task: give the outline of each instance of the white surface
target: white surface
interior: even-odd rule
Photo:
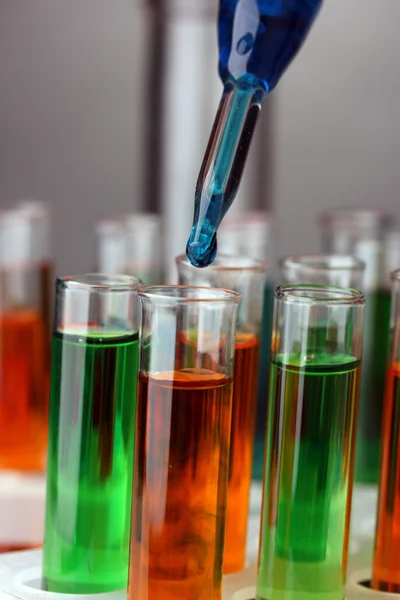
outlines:
[[[399,62],[400,42],[398,27],[400,16],[400,3],[396,0],[350,0],[324,1],[321,13],[304,47],[276,89],[274,115],[275,150],[274,163],[276,168],[274,205],[276,209],[278,255],[320,251],[320,243],[316,225],[316,213],[326,208],[346,205],[386,207],[393,209],[400,216],[399,190],[400,186],[400,170],[397,165],[400,154],[400,120],[398,116],[398,99],[400,92]]]
[[[0,545],[38,545],[42,543],[44,526],[45,480],[45,475],[23,475],[11,472],[0,472]]]
[[[45,481],[43,476],[25,476],[3,473],[0,477],[0,543],[40,543],[42,538],[45,494]],[[348,582],[348,600],[358,600],[364,598],[378,599],[381,595],[359,586],[357,582],[370,577],[368,568],[371,562],[377,497],[376,489],[368,486],[356,486],[353,496],[353,509]],[[41,567],[41,550],[0,555],[0,600],[8,600],[16,596],[23,600],[29,600],[40,597],[50,598],[53,594],[40,591]],[[251,493],[247,551],[248,566],[244,572],[224,577],[223,600],[249,600],[254,599],[259,535],[259,526],[262,492],[261,483],[253,483]],[[110,600],[121,600],[124,596],[124,591],[103,595]],[[391,596],[385,595],[381,598],[389,600]],[[87,596],[75,596],[77,600]],[[57,594],[58,598],[62,599],[62,595]]]

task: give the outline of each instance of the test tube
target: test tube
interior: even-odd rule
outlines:
[[[224,561],[224,573],[229,574],[242,570],[245,565],[245,557],[250,488],[251,482],[257,392],[263,300],[267,268],[266,263],[248,258],[219,254],[211,266],[203,269],[194,268],[187,260],[185,254],[176,258],[180,284],[207,285],[222,288],[233,289],[241,294],[236,333],[231,438],[226,530]]]
[[[292,255],[284,257],[280,262],[281,279],[282,283],[286,284],[309,283],[357,289],[358,290],[362,289],[365,269],[365,264],[360,260],[355,257],[347,255],[315,254],[305,254],[303,255]]]
[[[265,424],[267,416],[267,406],[265,400],[268,394],[269,369],[272,326],[274,277],[274,255],[272,226],[273,222],[271,214],[265,211],[249,211],[251,212],[228,213],[220,225],[218,232],[218,253],[236,255],[268,262],[269,272],[265,283],[264,294],[263,313],[261,329],[260,364],[258,376],[258,384],[256,418],[253,460],[253,478],[262,481],[265,439]]]
[[[40,268],[41,289],[40,296],[40,307],[45,325],[46,330],[49,340],[51,336],[52,304],[52,287],[54,266],[50,251],[50,214],[47,206],[45,202],[34,200],[25,200],[19,202],[16,208],[29,218],[32,223],[32,259],[39,264]]]
[[[174,598],[181,600],[221,600],[223,555],[229,460],[229,450],[232,404],[232,381],[235,345],[235,329],[239,294],[225,290],[184,286],[152,286],[141,289],[142,319],[141,360],[139,376],[129,584],[127,600],[148,600]]]
[[[112,219],[98,221],[96,226],[97,248],[97,267],[100,272],[128,274],[139,277],[146,284],[160,284],[163,276],[161,248],[162,244],[162,235],[160,218],[156,214],[144,213],[117,216]]]
[[[347,254],[354,255],[366,264],[362,290],[366,297],[363,369],[361,384],[355,475],[356,481],[363,483],[377,483],[379,478],[379,466],[382,413],[382,399],[384,392],[390,311],[390,272],[386,271],[384,251],[386,237],[394,220],[393,216],[384,212],[370,209],[336,209],[324,213],[321,218],[321,226],[323,251],[338,254]]]
[[[392,300],[389,349],[385,391],[382,436],[382,452],[378,508],[372,576],[372,588],[385,592],[400,593],[400,515],[399,492],[400,462],[400,418],[399,414],[400,402],[400,269],[392,273]]]
[[[137,292],[140,282],[133,277],[88,274],[58,279],[56,286],[55,326],[53,335],[49,427],[49,440],[43,569],[43,589],[53,592],[79,594],[107,592],[127,587],[134,439],[139,344],[138,337],[138,305]]]
[[[350,516],[361,356],[364,297],[361,292],[350,289],[308,284],[279,286],[275,291],[273,343],[271,349],[271,373],[269,391],[269,404],[257,589],[256,599],[307,600],[343,600],[348,549]]]
[[[34,222],[24,213],[18,210],[11,210],[0,213],[0,432],[0,468],[28,471],[39,471],[44,469],[46,461],[48,386],[48,357],[46,351],[46,336],[44,316],[41,309],[42,291],[41,266],[34,252],[34,245],[36,232]]]

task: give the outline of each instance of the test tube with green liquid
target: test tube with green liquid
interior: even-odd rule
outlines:
[[[347,559],[362,346],[364,297],[361,292],[351,289],[311,284],[279,286],[275,291],[273,335],[272,339],[262,517],[257,588],[257,600],[343,600]]]
[[[138,370],[138,303],[137,290],[141,282],[132,277],[89,274],[81,276],[58,279],[56,289],[55,324],[52,343],[52,352],[47,485],[44,548],[43,553],[43,588],[52,592],[78,594],[109,592],[126,587],[128,572],[137,376]]]
[[[338,254],[351,254],[366,263],[361,290],[366,295],[364,345],[357,441],[355,480],[361,483],[377,484],[379,478],[383,401],[385,382],[390,313],[390,270],[387,266],[386,247],[387,237],[395,219],[393,215],[384,211],[364,208],[340,208],[326,211],[320,219],[323,251]]]

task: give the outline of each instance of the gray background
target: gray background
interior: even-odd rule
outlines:
[[[144,12],[128,0],[0,0],[0,209],[16,199],[31,197],[51,202],[54,215],[53,245],[59,272],[86,270],[93,262],[92,224],[96,217],[114,212],[143,208],[143,95],[139,83],[144,66],[147,38],[147,23]],[[323,12],[296,64],[291,67],[275,95],[273,108],[274,154],[273,200],[279,228],[278,252],[316,251],[319,245],[315,222],[316,213],[324,207],[347,204],[382,205],[400,211],[400,129],[399,108],[400,86],[400,40],[396,27],[400,20],[400,0],[326,0]]]

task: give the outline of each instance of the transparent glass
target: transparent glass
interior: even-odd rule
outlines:
[[[364,295],[355,290],[307,284],[279,286],[275,292],[274,323],[271,351],[271,367],[262,513],[257,590],[257,600],[344,600],[351,503],[363,332]]]
[[[261,326],[265,284],[267,269],[267,264],[250,258],[224,255],[219,253],[213,264],[205,269],[197,269],[188,262],[185,255],[176,258],[179,278],[179,283],[190,285],[209,285],[215,287],[232,289],[241,293],[241,301],[238,314],[235,357],[230,460],[226,534],[224,562],[224,573],[231,573],[244,569],[249,504],[257,395],[257,380],[259,365]]]
[[[393,215],[380,211],[369,209],[347,209],[330,210],[320,217],[323,252],[354,255],[366,264],[362,290],[366,297],[363,371],[362,376],[355,474],[356,481],[364,483],[377,483],[379,478],[379,465],[383,399],[384,392],[390,311],[390,271],[386,269],[385,248],[386,240],[394,219]]]
[[[272,233],[272,217],[268,212],[262,211],[250,211],[231,215],[230,213],[225,217],[218,230],[218,253],[236,255],[271,262],[271,257],[273,252]]]
[[[43,279],[42,266],[35,253],[36,229],[34,221],[22,211],[11,210],[0,213],[0,431],[0,468],[33,471],[44,469],[46,460],[48,393],[48,382],[49,378],[46,327],[46,322],[43,306]]]
[[[120,215],[114,219],[101,221],[96,225],[97,249],[97,266],[99,271],[109,273],[121,273],[130,274],[138,277],[146,284],[158,284],[162,282],[163,273],[162,262],[162,241],[161,220],[157,215],[146,213]]]
[[[139,377],[129,584],[128,600],[148,600],[174,598],[181,600],[221,600],[221,593],[226,506],[228,487],[229,452],[232,407],[232,388],[237,310],[241,295],[231,291],[183,286],[155,286],[141,289],[142,319],[141,357]]]
[[[50,214],[47,204],[41,201],[31,200],[23,200],[17,205],[17,209],[30,220],[32,229],[31,248],[31,258],[40,265],[41,295],[40,306],[48,338],[50,341],[52,325],[53,303],[53,288],[54,266],[53,258],[50,251]],[[47,351],[50,352],[49,346]]]
[[[392,274],[392,300],[389,349],[383,415],[382,440],[382,451],[379,492],[378,513],[376,528],[372,577],[372,588],[385,592],[400,593],[400,539],[399,535],[400,525],[400,492],[398,483],[400,475],[400,371],[400,269]]]
[[[270,352],[272,327],[274,276],[274,258],[273,223],[271,215],[265,211],[252,211],[232,215],[229,212],[222,222],[218,231],[218,253],[228,254],[266,261],[269,266],[268,274],[265,282],[260,352],[260,366],[258,376],[258,384],[256,418],[253,460],[253,478],[261,481],[263,473],[264,450],[265,442],[265,424],[267,416],[267,405],[265,400],[268,395]]]
[[[284,257],[280,262],[281,281],[285,284],[309,283],[357,289],[362,289],[365,264],[360,260],[352,256],[346,255],[316,254],[310,254],[306,255],[293,255]]]
[[[43,561],[43,588],[52,592],[78,594],[106,592],[127,587],[128,570],[136,399],[139,348],[138,325],[139,313],[137,291],[140,281],[132,277],[89,274],[80,276],[57,279],[57,286],[52,353],[46,510]]]

